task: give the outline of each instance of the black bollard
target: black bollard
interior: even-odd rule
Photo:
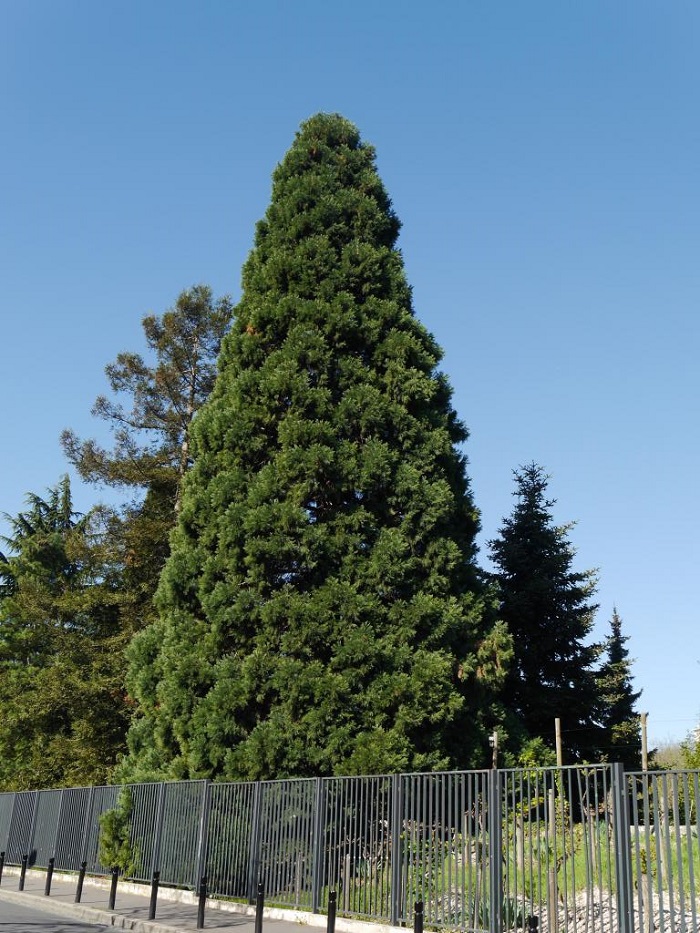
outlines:
[[[154,870],[152,878],[150,899],[148,919],[150,920],[154,920],[156,915],[157,897],[159,884],[160,872]]]
[[[114,910],[115,906],[117,885],[119,874],[119,870],[116,866],[111,869],[111,881],[108,905],[108,909]]]
[[[203,876],[200,881],[197,920],[196,928],[201,930],[204,926],[204,921],[207,891],[207,879]]]
[[[335,929],[337,906],[337,891],[331,891],[330,890],[328,900],[327,933],[334,933]]]
[[[5,852],[3,851],[1,852],[0,853],[0,882],[1,884],[5,858]]]
[[[75,897],[74,902],[79,904],[81,901],[84,880],[86,872],[87,862],[83,861],[79,870],[78,879]]]
[[[25,886],[25,880],[27,868],[28,857],[26,854],[22,856],[21,862],[21,866],[18,889],[19,891],[23,891]]]
[[[54,870],[55,860],[54,856],[48,860],[48,865],[45,886],[44,895],[48,897],[50,895],[53,872]]]
[[[263,882],[259,882],[257,888],[256,907],[255,918],[254,933],[262,933],[263,925],[264,893],[264,886]]]
[[[414,933],[423,933],[424,917],[424,906],[423,901],[419,901],[414,904]]]
[[[527,916],[527,928],[530,933],[537,933],[539,924],[539,918],[536,916]]]

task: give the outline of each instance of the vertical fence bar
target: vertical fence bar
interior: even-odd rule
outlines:
[[[632,888],[633,886],[629,831],[629,817],[626,779],[623,764],[614,762],[611,766],[611,790],[613,813],[614,846],[617,880],[616,890],[619,933],[633,933],[634,927]]]
[[[693,808],[690,801],[695,801],[696,820],[700,823],[700,814],[698,810],[700,803],[698,792],[698,774],[685,774],[685,793],[684,798],[686,802],[686,837],[688,849],[687,855],[689,870],[689,894],[691,914],[691,923],[690,927],[693,931],[698,929],[697,901],[699,892],[696,887],[695,869],[693,863],[693,823],[692,816]],[[700,845],[700,835],[696,835],[697,845]]]
[[[152,874],[160,871],[160,856],[165,798],[165,784],[161,782],[158,788],[154,833],[152,860]]]
[[[16,794],[13,792],[5,792],[0,795],[0,849],[7,854],[9,846],[9,839]]]
[[[64,794],[64,790],[60,789],[59,805],[56,820],[56,827],[53,842],[53,848],[51,855],[53,858],[53,862],[55,865],[55,860],[57,853],[59,841],[59,836],[61,825],[61,819],[63,810]]]
[[[40,795],[41,791],[35,791],[33,794],[33,803],[32,814],[25,852],[28,861],[31,856],[34,838]]]
[[[248,886],[248,900],[250,904],[255,903],[255,892],[259,877],[260,845],[260,829],[262,786],[259,780],[255,785],[249,847]]]
[[[493,769],[487,775],[488,810],[487,814],[488,836],[489,868],[490,881],[489,888],[489,933],[501,933],[502,927],[503,889],[502,840],[502,775],[500,771]]]
[[[391,841],[390,848],[391,870],[390,924],[397,927],[403,913],[402,894],[402,852],[401,833],[403,821],[403,809],[402,776],[397,774],[392,776],[391,797],[392,802],[391,823]]]
[[[94,793],[95,789],[94,786],[90,786],[86,808],[82,842],[81,844],[80,861],[81,867],[87,863],[87,850],[91,821],[93,807]]]
[[[319,912],[321,885],[321,869],[324,843],[325,823],[325,808],[323,779],[316,777],[315,782],[312,851],[312,901],[311,905],[313,914]]]
[[[208,828],[210,805],[211,783],[208,779],[204,784],[202,797],[199,826],[196,862],[196,871],[195,878],[199,879],[206,875],[207,844],[208,842]]]

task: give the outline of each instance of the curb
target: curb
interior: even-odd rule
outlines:
[[[105,925],[113,928],[131,930],[135,933],[183,933],[183,927],[171,926],[156,920],[151,921],[128,917],[124,914],[81,905],[26,892],[15,892],[0,885],[0,898],[13,903],[29,903],[37,909],[46,911],[56,909],[71,917]],[[270,906],[263,909],[264,920],[277,920],[309,928],[309,933],[327,929],[327,914],[280,907]],[[336,916],[335,927],[336,933],[407,933],[406,928],[375,921]],[[254,921],[256,906],[237,902],[207,898],[206,910],[223,917],[231,914]],[[159,900],[181,903],[192,907],[197,905],[197,895],[190,889],[164,887],[159,889]],[[139,883],[126,881],[119,884],[119,891],[149,898],[150,886]],[[109,890],[109,879],[89,876],[85,878],[85,886]],[[56,882],[75,882],[77,875],[57,870],[52,876]],[[21,873],[19,867],[5,865],[3,876],[18,877]],[[34,868],[27,871],[27,878],[44,879],[47,873]]]
[[[82,906],[78,904],[71,904],[37,895],[15,892],[0,888],[0,901],[29,906],[39,911],[60,913],[68,917],[106,926],[117,929],[129,930],[135,933],[183,933],[181,928],[163,925],[157,921],[147,921],[133,918],[115,913]]]

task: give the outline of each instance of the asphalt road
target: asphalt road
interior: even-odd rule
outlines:
[[[0,933],[101,933],[108,930],[106,925],[88,923],[68,918],[63,915],[55,913],[50,910],[46,911],[6,902],[0,902]]]

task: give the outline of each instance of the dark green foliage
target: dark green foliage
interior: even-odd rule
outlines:
[[[120,773],[128,778],[218,776],[240,778],[482,765],[488,753],[484,719],[508,658],[509,641],[502,628],[488,623],[474,558],[478,520],[458,446],[467,436],[451,407],[449,383],[437,370],[439,346],[415,318],[396,240],[400,225],[375,169],[373,148],[361,142],[356,127],[338,115],[318,115],[303,125],[290,151],[274,173],[272,200],[243,271],[243,294],[231,331],[223,343],[216,386],[193,424],[194,466],[185,478],[180,517],[158,594],[160,620],[137,637],[131,649],[130,691],[139,703],[139,716],[129,734],[131,753]]]
[[[514,659],[501,697],[509,713],[509,730],[514,748],[530,739],[542,739],[549,747],[554,747],[554,719],[559,716],[562,723],[565,763],[596,759],[601,738],[596,716],[598,708],[594,667],[600,648],[588,642],[596,606],[589,602],[595,588],[594,573],[572,571],[574,552],[567,538],[571,525],[555,526],[551,510],[554,502],[546,498],[548,478],[540,466],[531,464],[515,472],[517,501],[512,515],[504,520],[498,537],[489,544],[501,595],[500,614],[513,638]]]
[[[622,621],[615,608],[610,621],[611,632],[604,645],[605,659],[596,677],[598,691],[601,723],[604,729],[603,741],[603,756],[606,760],[623,762],[627,771],[641,770],[641,738],[640,717],[635,708],[641,693],[632,689],[631,662],[626,644],[630,637],[622,635]]]
[[[0,788],[31,788],[103,782],[122,747],[129,714],[122,685],[124,637],[120,616],[119,565],[115,565],[105,546],[99,512],[81,518],[73,512],[69,482],[66,476],[44,499],[34,494],[28,497],[29,508],[14,518],[7,516],[12,533],[4,540],[8,549],[0,567],[0,754]]]

